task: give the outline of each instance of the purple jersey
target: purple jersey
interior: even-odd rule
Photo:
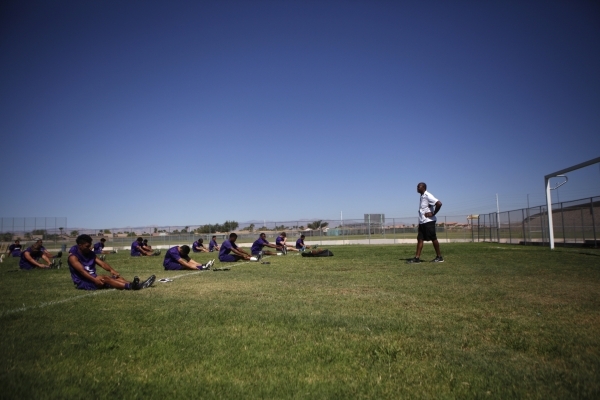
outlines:
[[[20,244],[11,244],[9,247],[9,251],[12,257],[20,257],[21,253],[22,245]]]
[[[131,245],[131,256],[141,256],[141,252],[140,250],[141,246],[139,242],[138,241],[134,241]]]
[[[222,244],[219,252],[219,256],[226,255],[230,253],[232,249],[237,249],[238,247],[235,243],[228,241],[230,240],[225,240]]]
[[[217,240],[212,239],[209,244],[209,251],[211,251],[212,252],[218,244],[216,241]]]
[[[180,254],[179,255],[178,247],[174,246],[167,251],[164,257],[163,266],[168,267],[171,263],[171,266],[174,262],[175,264],[180,265],[178,261],[182,258]]]
[[[200,248],[204,248],[203,243],[202,245],[199,241],[195,241],[192,246],[193,253],[194,252],[201,252]]]
[[[285,239],[283,236],[278,236],[276,239],[276,245],[281,246],[282,246]]]
[[[267,240],[260,237],[252,244],[251,251],[252,254],[256,254],[262,251],[263,247],[269,243]]]
[[[102,252],[104,248],[104,243],[100,242],[97,243],[93,245],[93,250],[95,254],[102,254]]]
[[[39,259],[42,256],[43,252],[41,249],[36,251],[31,249],[31,246],[21,253],[20,258],[19,265],[21,269],[24,269],[29,270],[37,268],[37,266],[29,262],[25,256],[28,253],[35,260]]]
[[[78,247],[79,246],[73,246],[69,251],[70,254],[68,260],[69,269],[71,274],[72,281],[78,289],[92,290],[96,290],[97,288],[94,283],[89,280],[89,275],[81,273],[73,266],[71,257],[75,257],[83,267],[85,271],[94,277],[97,277],[95,265],[96,265],[96,254],[92,251],[90,251],[86,254],[82,254]]]
[[[296,242],[296,249],[301,249],[305,247],[304,242],[302,238],[299,238]]]

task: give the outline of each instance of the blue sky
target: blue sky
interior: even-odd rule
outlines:
[[[307,219],[362,218],[364,213],[385,213],[388,218],[417,216],[416,183],[426,181],[431,192],[443,202],[442,214],[455,215],[495,211],[497,192],[502,210],[519,208],[544,202],[544,175],[600,156],[600,5],[591,1],[528,2],[268,1],[136,2],[4,1],[0,7],[0,131],[2,136],[0,217],[68,217],[68,225],[95,228],[146,225],[188,225],[257,220],[289,221]],[[569,175],[569,183],[558,190],[561,201],[600,194],[600,165]]]

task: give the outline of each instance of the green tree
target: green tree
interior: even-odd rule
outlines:
[[[0,240],[5,242],[9,242],[12,241],[12,237],[13,237],[12,233],[8,232],[7,232],[0,234]]]
[[[79,231],[75,230],[74,230],[70,232],[70,236],[73,237],[77,237],[79,235]]]
[[[109,234],[112,232],[108,229],[104,229],[104,234]]]
[[[314,230],[320,230],[325,227],[328,226],[328,222],[323,222],[322,220],[319,220],[315,221],[313,223],[307,224],[307,227]]]

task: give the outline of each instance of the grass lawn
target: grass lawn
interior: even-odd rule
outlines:
[[[600,398],[600,250],[527,247],[488,243],[442,244],[446,263],[409,265],[402,260],[413,256],[414,245],[367,246],[363,245],[331,247],[334,258],[303,258],[294,254],[265,258],[271,264],[237,263],[228,271],[183,272],[162,270],[162,257],[133,259],[126,252],[107,256],[107,261],[126,278],[170,277],[174,280],[142,291],[105,290],[90,292],[74,290],[67,268],[56,270],[17,271],[17,258],[0,263],[0,398],[378,398]],[[435,257],[430,244],[425,245],[425,260]],[[197,261],[207,261],[213,254],[192,255]]]

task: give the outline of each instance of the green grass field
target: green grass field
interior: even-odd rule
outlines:
[[[303,258],[293,254],[265,259],[271,264],[237,263],[230,271],[166,272],[161,267],[162,257],[134,259],[125,254],[108,255],[107,261],[126,278],[156,276],[174,279],[141,291],[78,291],[73,288],[67,268],[56,270],[17,271],[17,258],[0,263],[0,398],[311,398],[600,398],[600,251],[592,249],[556,249],[476,243],[442,245],[446,263],[409,265],[402,260],[413,256],[414,246],[332,246],[333,258]],[[430,243],[424,250],[424,259],[435,257]],[[207,261],[213,254],[193,255],[197,261]]]

